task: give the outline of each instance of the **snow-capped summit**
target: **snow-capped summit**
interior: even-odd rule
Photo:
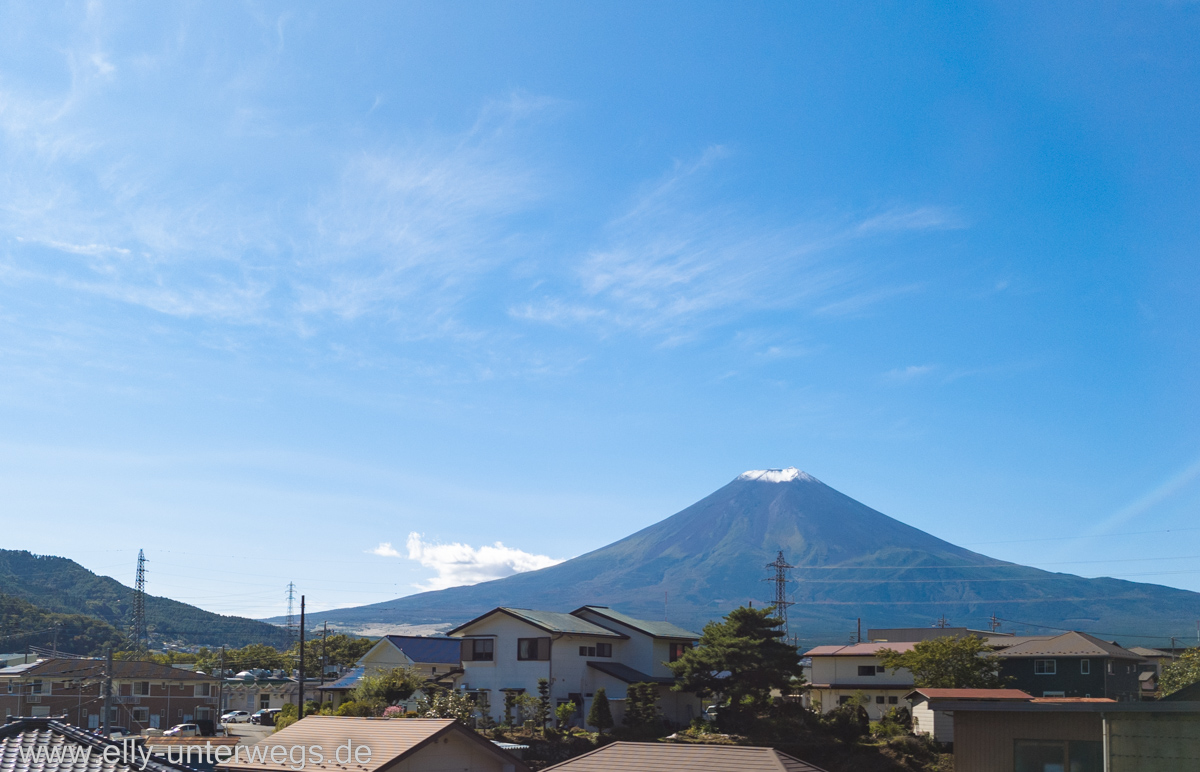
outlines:
[[[738,480],[754,480],[777,483],[799,480],[809,482],[821,482],[814,477],[794,467],[790,467],[783,469],[751,470],[739,475]]]

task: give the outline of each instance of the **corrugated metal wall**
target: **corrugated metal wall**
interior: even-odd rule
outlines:
[[[954,714],[955,760],[955,772],[1013,772],[1014,740],[1068,740],[1103,741],[1102,719],[1098,713],[1049,713],[1045,714],[959,711]]]
[[[1200,768],[1200,714],[1110,714],[1108,720],[1110,772],[1197,772]]]

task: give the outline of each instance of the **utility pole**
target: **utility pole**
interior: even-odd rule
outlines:
[[[305,690],[304,692],[305,682],[304,652],[305,646],[305,596],[302,594],[300,608],[299,643],[299,693],[298,720],[304,717]]]
[[[327,621],[323,621],[322,642],[321,670],[320,681],[321,685],[324,685],[325,681],[325,676],[327,668],[327,638],[328,628]]]
[[[948,621],[943,614],[939,619],[935,625],[939,628],[946,628],[950,625]]]
[[[144,650],[147,637],[147,631],[145,617],[145,562],[144,551],[139,548],[139,553],[137,566],[133,607],[133,633],[135,648],[140,651]]]
[[[102,724],[103,730],[103,735],[106,740],[111,736],[111,714],[113,658],[112,649],[111,645],[106,648],[106,662],[103,685],[103,696],[104,696]]]
[[[857,628],[856,643],[861,643],[862,641],[861,621],[861,617],[857,619]]]
[[[223,700],[223,691],[224,681],[226,676],[225,671],[225,647],[223,644],[220,651],[219,666],[219,677],[220,679],[218,687],[218,718],[225,712],[225,706]]]
[[[994,613],[990,616],[989,624],[990,630],[994,633],[1001,627],[1001,623]]]
[[[774,614],[780,621],[780,627],[783,633],[783,640],[789,640],[788,612],[788,607],[794,604],[787,599],[787,586],[789,582],[788,572],[793,566],[787,563],[781,550],[779,550],[776,560],[765,566],[770,569],[774,569],[773,574],[764,581],[775,583]]]
[[[289,644],[294,642],[296,629],[294,611],[294,601],[295,587],[294,582],[289,582],[287,589],[287,612],[285,626],[288,634]]]

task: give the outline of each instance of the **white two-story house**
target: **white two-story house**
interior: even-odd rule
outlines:
[[[628,684],[648,682],[658,684],[658,705],[665,719],[684,726],[700,713],[700,701],[694,694],[672,691],[674,679],[667,665],[696,643],[700,636],[669,623],[636,619],[602,606],[586,606],[569,613],[499,607],[450,631],[448,635],[462,639],[462,675],[459,686],[470,691],[496,722],[504,720],[505,693],[537,695],[538,678],[549,680],[552,708],[570,701],[579,706],[575,723],[581,724],[590,709],[596,689],[604,687],[616,722],[621,722]]]
[[[806,697],[814,708],[826,713],[852,699],[860,691],[867,699],[866,709],[872,721],[880,719],[887,710],[894,707],[908,707],[905,697],[914,689],[913,676],[907,669],[898,669],[894,674],[882,665],[878,654],[881,649],[891,649],[902,653],[912,649],[916,642],[880,642],[819,646],[805,653],[805,657],[811,658],[810,677],[810,688]]]

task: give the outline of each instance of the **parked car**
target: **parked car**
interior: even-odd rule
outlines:
[[[184,737],[191,737],[200,736],[200,729],[195,723],[186,723],[176,725],[164,732],[163,736]]]
[[[242,710],[234,710],[223,714],[220,718],[223,723],[249,723],[251,719],[251,715],[249,712]]]
[[[133,734],[128,728],[121,726],[109,726],[110,735],[110,739],[115,740],[130,736]]]
[[[281,712],[281,709],[261,709],[251,716],[251,722],[256,724],[265,725],[274,725],[276,716]]]

